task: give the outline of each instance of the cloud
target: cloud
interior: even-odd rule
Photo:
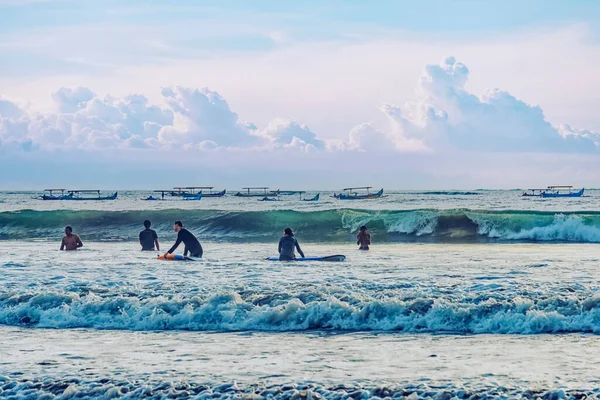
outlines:
[[[421,77],[413,100],[409,101],[402,107],[386,104],[381,109],[393,123],[393,134],[401,138],[419,140],[427,147],[439,151],[447,150],[449,146],[455,149],[482,152],[537,152],[566,153],[599,152],[600,134],[588,131],[581,131],[570,128],[553,127],[545,118],[543,111],[539,106],[530,105],[507,92],[497,89],[487,90],[480,98],[464,89],[469,76],[469,69],[450,56],[443,63],[427,65]]]
[[[173,145],[180,145],[201,144],[205,142],[211,142],[218,146],[231,147],[250,147],[259,144],[259,138],[252,134],[253,125],[238,122],[238,115],[231,110],[226,100],[217,93],[206,88],[200,89],[177,87],[166,87],[161,90],[164,99],[175,115],[175,125],[162,127],[158,135],[158,141]]]
[[[87,88],[79,86],[75,88],[62,88],[53,94],[52,97],[58,107],[59,111],[65,113],[71,113],[76,112],[82,108],[90,100],[95,97],[95,93]]]
[[[302,125],[292,120],[280,118],[276,118],[270,122],[264,130],[260,132],[260,136],[264,137],[274,144],[281,146],[295,147],[305,150],[311,149],[320,150],[324,150],[326,146],[326,142],[316,137],[316,133],[312,132],[306,125]]]
[[[363,123],[353,128],[345,140],[322,137],[301,123],[285,118],[275,118],[260,129],[252,123],[242,121],[218,92],[205,88],[201,89],[178,86],[162,87],[161,94],[164,105],[152,105],[144,94],[130,94],[120,98],[109,96],[102,97],[86,87],[61,88],[52,95],[58,111],[44,114],[33,113],[4,98],[0,98],[0,138],[2,145],[27,151],[62,148],[133,148],[137,149],[164,148],[205,151],[213,151],[223,149],[313,152],[370,152],[378,154],[403,153],[431,153],[440,154],[451,151],[482,153],[598,153],[600,149],[600,134],[589,130],[573,128],[569,125],[551,126],[540,107],[528,104],[506,91],[495,89],[487,90],[480,96],[470,93],[465,86],[471,74],[467,66],[450,57],[441,63],[427,65],[419,79],[413,98],[401,106],[385,103],[379,108],[390,124],[384,128],[375,123]]]

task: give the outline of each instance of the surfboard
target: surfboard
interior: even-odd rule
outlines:
[[[162,255],[157,255],[157,259],[161,260],[178,261],[197,261],[201,260],[200,258],[185,256],[178,254],[168,254],[166,258]]]
[[[307,257],[301,258],[303,257],[296,258],[295,262],[296,261],[316,261],[331,262],[335,262],[344,261],[346,257],[343,255],[333,255],[329,256],[323,256]],[[270,257],[265,260],[272,261],[279,261],[279,257]]]

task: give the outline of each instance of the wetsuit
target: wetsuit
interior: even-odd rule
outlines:
[[[292,236],[283,236],[279,242],[278,250],[280,255],[280,261],[292,261],[296,259],[294,251],[294,248],[298,250],[299,254],[304,258],[304,254],[299,245],[296,239]]]
[[[196,237],[190,232],[186,229],[182,228],[179,232],[175,243],[168,252],[169,254],[173,253],[178,246],[183,242],[185,246],[184,252],[184,256],[188,255],[188,250],[191,257],[202,257],[203,251],[202,247]]]
[[[151,229],[147,228],[146,229],[140,232],[139,237],[140,244],[142,245],[142,251],[154,251],[155,249],[155,240],[159,238],[158,237],[155,231]]]

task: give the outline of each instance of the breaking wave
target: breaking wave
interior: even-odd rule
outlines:
[[[186,330],[195,331],[296,331],[319,330],[346,331],[388,331],[418,333],[521,334],[566,333],[582,332],[600,334],[600,295],[509,295],[504,296],[484,295],[451,296],[445,295],[399,296],[378,298],[359,294],[348,290],[332,291],[323,287],[312,290],[305,290],[295,293],[225,292],[206,297],[177,294],[172,296],[138,295],[134,293],[50,292],[0,294],[0,324],[6,325],[64,329],[75,328],[110,329],[140,331]]]
[[[491,211],[462,209],[448,210],[424,209],[393,211],[378,211],[355,209],[347,209],[301,212],[288,210],[258,211],[227,211],[170,209],[159,211],[39,211],[29,210],[0,213],[0,239],[8,240],[29,239],[55,239],[66,225],[72,225],[76,232],[88,240],[111,241],[136,240],[143,220],[150,219],[158,231],[170,231],[174,220],[181,220],[204,240],[250,242],[264,242],[276,240],[285,226],[292,226],[304,242],[343,242],[349,240],[361,225],[367,225],[378,242],[417,241],[533,241],[595,243],[600,243],[600,212]]]

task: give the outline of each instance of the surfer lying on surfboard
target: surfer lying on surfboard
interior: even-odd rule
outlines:
[[[280,255],[279,258],[280,261],[292,261],[296,259],[294,248],[298,250],[299,254],[304,258],[305,256],[298,243],[291,228],[286,228],[284,231],[284,236],[280,239],[278,247],[278,251]]]

